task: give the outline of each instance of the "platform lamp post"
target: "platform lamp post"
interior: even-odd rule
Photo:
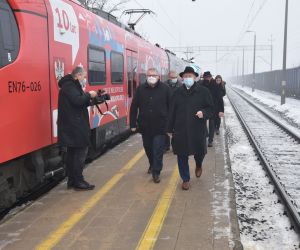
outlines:
[[[245,81],[245,50],[243,47],[243,52],[242,67],[242,87],[244,87]]]
[[[285,22],[284,35],[284,39],[283,56],[283,67],[282,74],[281,91],[281,105],[285,104],[286,94],[286,87],[287,79],[286,66],[287,48],[287,37],[288,19],[288,0],[286,0],[285,17]]]
[[[256,58],[256,31],[247,30],[246,33],[254,33],[254,46],[253,61],[253,70],[252,85],[252,92],[254,92],[255,88],[255,74]]]

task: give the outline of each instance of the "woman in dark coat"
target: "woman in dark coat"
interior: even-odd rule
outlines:
[[[221,97],[223,101],[223,97],[226,95],[226,91],[225,84],[226,84],[223,80],[220,74],[215,77],[215,81],[218,87],[220,92],[219,91],[220,99]],[[223,112],[219,113],[215,116],[215,130],[217,135],[219,135],[219,131],[221,122],[221,118],[224,114],[224,104],[225,103],[221,102],[221,105],[223,105]]]
[[[206,140],[206,126],[205,121],[211,117],[213,113],[213,101],[208,89],[194,82],[198,75],[192,67],[186,67],[184,72],[179,75],[183,78],[183,86],[182,86],[176,90],[172,98],[169,120],[168,132],[173,135],[173,150],[177,157],[180,175],[183,181],[182,185],[182,189],[187,190],[189,189],[189,183],[190,177],[188,161],[189,155],[194,155],[196,163],[196,167],[195,171],[196,177],[200,177],[202,173],[202,163],[207,151]]]

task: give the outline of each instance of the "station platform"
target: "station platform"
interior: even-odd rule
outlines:
[[[194,172],[195,165],[192,157],[190,157],[191,187],[188,191],[181,190],[181,180],[178,173],[175,155],[171,152],[164,154],[164,166],[159,184],[153,183],[151,176],[147,174],[148,162],[143,150],[142,143],[140,135],[134,135],[89,164],[84,173],[87,180],[97,186],[94,191],[78,192],[67,189],[65,180],[48,193],[14,216],[8,219],[0,225],[0,249],[91,249],[118,249],[123,250],[140,249],[144,250],[151,249],[165,250],[172,249],[180,250],[213,249],[242,249],[239,237],[239,230],[235,207],[234,189],[224,141],[223,129],[221,135],[215,137],[214,147],[208,149],[203,168],[203,173],[200,179],[196,178]]]

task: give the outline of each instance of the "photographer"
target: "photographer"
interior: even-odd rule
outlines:
[[[67,153],[66,164],[68,180],[68,188],[73,188],[76,190],[92,190],[95,186],[90,184],[83,179],[83,170],[90,140],[90,129],[89,116],[87,108],[91,103],[92,99],[97,97],[97,92],[91,91],[84,93],[81,85],[85,85],[86,79],[86,72],[83,67],[77,66],[72,72],[72,73],[65,76],[60,80],[58,84],[60,88],[58,100],[58,118],[57,122],[58,130],[58,143],[60,146],[67,147]]]

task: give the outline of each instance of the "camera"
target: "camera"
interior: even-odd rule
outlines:
[[[93,97],[93,104],[95,104],[95,105],[103,103],[111,99],[109,94],[107,93],[105,93],[105,91],[100,89],[97,91],[97,95],[94,99]]]

